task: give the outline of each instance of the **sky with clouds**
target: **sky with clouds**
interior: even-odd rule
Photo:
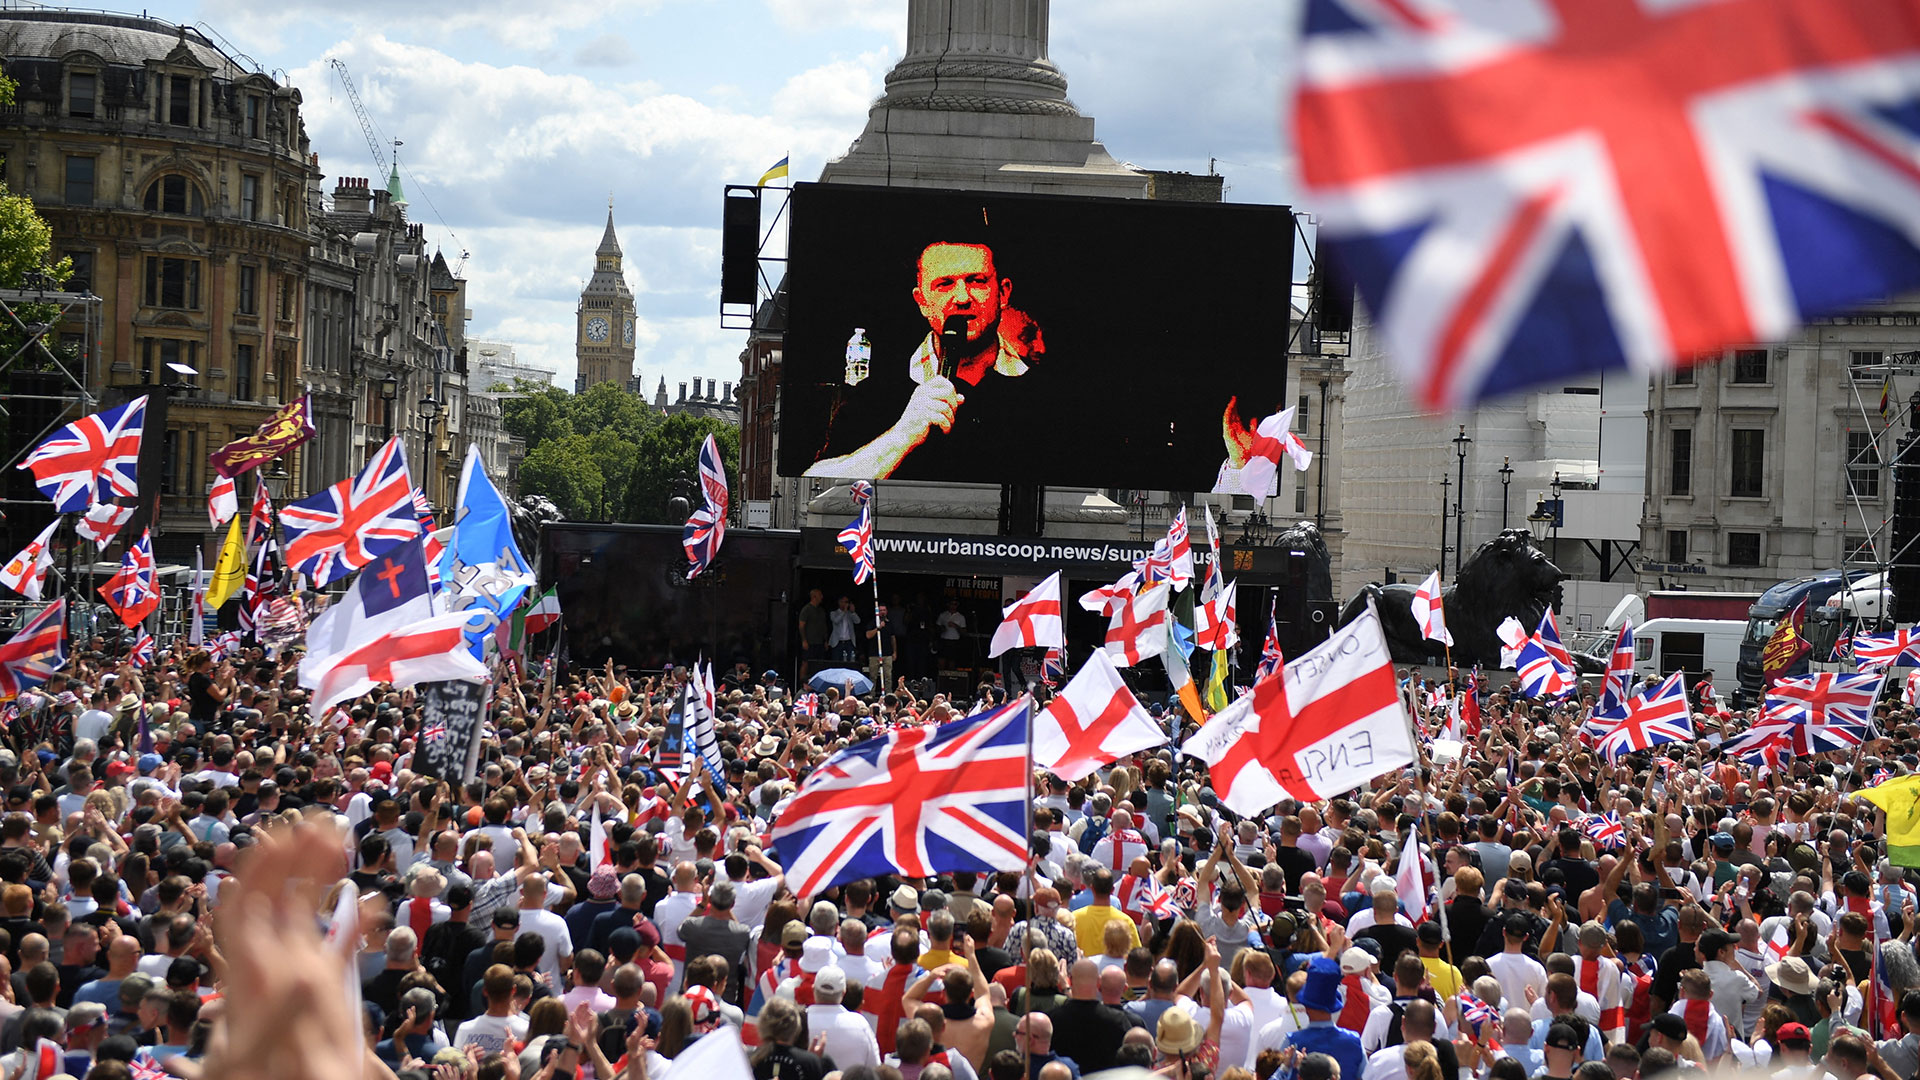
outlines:
[[[467,250],[471,337],[515,343],[522,358],[551,368],[571,387],[574,310],[611,198],[639,315],[638,367],[645,380],[736,379],[744,335],[718,325],[719,211],[723,184],[752,182],[781,155],[791,153],[794,180],[812,179],[861,132],[869,106],[904,45],[907,0],[466,0],[453,6],[409,0],[158,0],[151,15],[212,29],[234,49],[302,89],[306,128],[328,178],[372,175],[373,159],[329,59],[343,60],[383,138],[400,138],[411,214],[452,259]],[[1205,172],[1216,159],[1232,202],[1285,202],[1292,185],[1280,124],[1280,94],[1296,4],[1271,0],[1069,0],[1052,4],[1051,57],[1069,78],[1071,99],[1097,121],[1099,137],[1116,157],[1143,167]]]

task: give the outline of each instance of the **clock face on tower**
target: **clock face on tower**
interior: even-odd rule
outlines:
[[[630,347],[634,344],[635,336],[635,328],[634,323],[631,319],[625,320],[623,332],[623,344]]]
[[[585,335],[588,340],[597,343],[606,341],[609,335],[610,329],[608,321],[604,317],[595,316],[587,321],[585,328]]]

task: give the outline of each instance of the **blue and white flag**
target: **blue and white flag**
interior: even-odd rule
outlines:
[[[536,580],[532,569],[516,545],[506,504],[488,477],[477,448],[470,443],[462,472],[452,541],[442,558],[439,574],[444,585],[439,601],[444,610],[471,612],[467,628],[468,642],[476,659],[484,656],[485,641]]]

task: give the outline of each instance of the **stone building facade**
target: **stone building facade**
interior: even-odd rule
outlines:
[[[309,184],[317,172],[302,124],[300,91],[235,62],[198,31],[149,18],[84,11],[15,9],[0,14],[0,55],[17,86],[15,106],[0,112],[0,150],[7,188],[31,196],[53,230],[55,255],[74,259],[73,288],[87,287],[103,299],[101,333],[85,374],[91,393],[122,387],[166,395],[166,429],[147,434],[165,440],[166,460],[155,546],[160,561],[187,561],[206,535],[207,452],[254,428],[301,387],[308,330]],[[302,450],[266,466],[277,496],[303,493]]]

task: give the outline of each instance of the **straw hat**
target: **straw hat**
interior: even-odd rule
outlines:
[[[1161,1013],[1157,1023],[1156,1039],[1157,1047],[1163,1054],[1180,1055],[1193,1051],[1201,1042],[1202,1034],[1192,1015],[1185,1010],[1177,1007],[1167,1009]]]

